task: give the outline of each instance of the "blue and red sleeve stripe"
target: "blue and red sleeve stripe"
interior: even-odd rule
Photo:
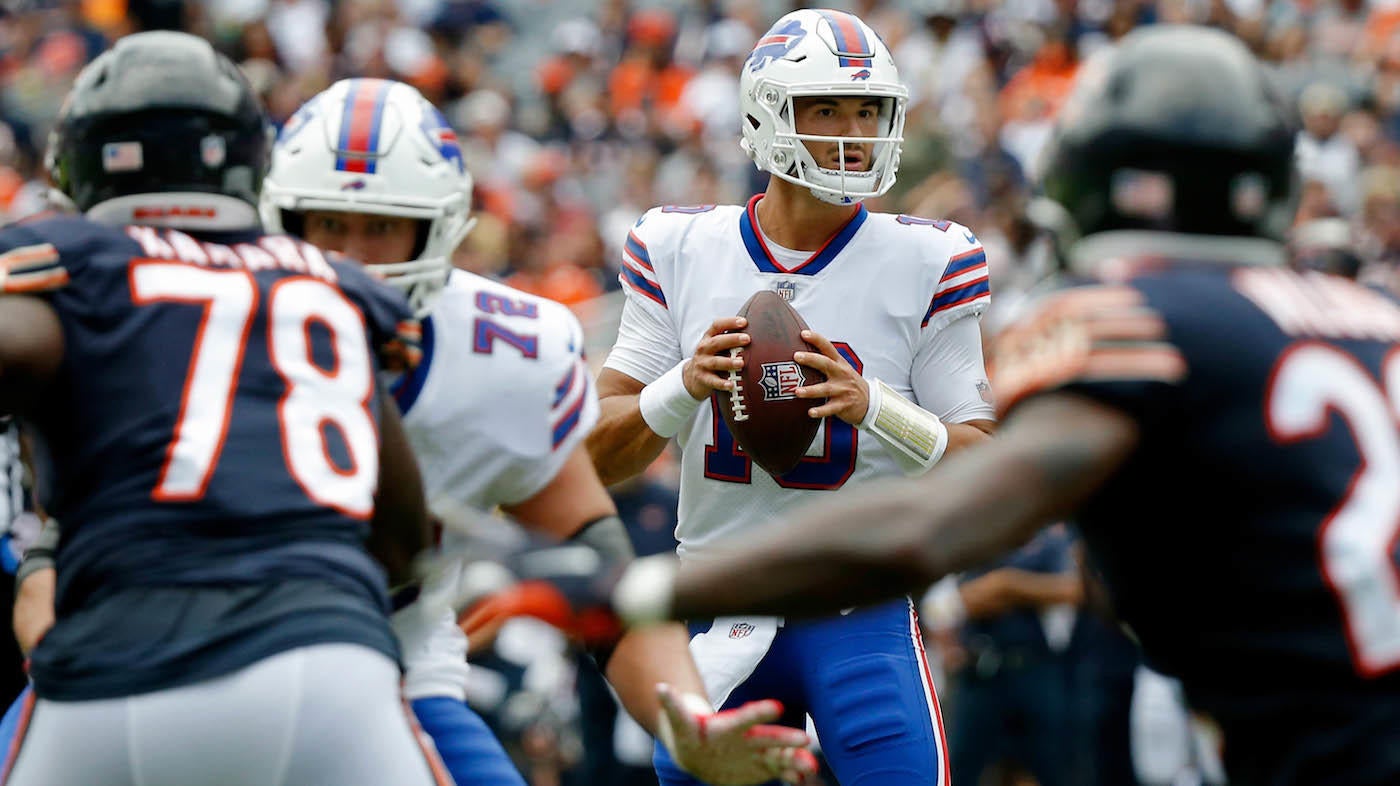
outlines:
[[[938,313],[990,295],[990,282],[984,249],[980,246],[955,256],[950,260],[923,319],[921,327],[926,327],[936,313]]]

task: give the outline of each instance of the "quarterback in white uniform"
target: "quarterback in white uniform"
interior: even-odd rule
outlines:
[[[463,510],[499,507],[532,528],[561,539],[572,538],[612,555],[630,555],[630,546],[611,499],[594,471],[582,442],[598,418],[598,404],[582,354],[584,335],[568,308],[451,267],[450,255],[470,228],[471,182],[454,135],[439,111],[408,85],[373,78],[340,81],[304,105],[282,130],[262,195],[263,223],[363,261],[390,282],[402,287],[422,320],[422,363],[392,386],[421,470],[430,508],[444,521],[460,520]],[[608,654],[604,668],[630,713],[686,761],[687,768],[715,783],[753,783],[780,776],[793,780],[812,767],[804,738],[783,727],[754,726],[778,716],[776,704],[754,703],[733,714],[717,716],[701,696],[704,688],[687,655],[684,629],[674,626],[626,634]],[[458,783],[523,786],[523,781],[483,723],[464,705],[467,641],[449,604],[451,578],[423,588],[421,598],[394,615],[406,662],[405,692]],[[657,691],[657,682],[670,683],[671,691]]]
[[[661,207],[645,213],[627,236],[620,275],[627,297],[618,339],[598,380],[603,414],[588,444],[601,476],[611,482],[644,469],[674,435],[683,449],[678,536],[682,561],[717,560],[745,545],[745,532],[819,493],[879,477],[923,473],[949,452],[983,440],[992,431],[994,411],[984,369],[978,321],[990,298],[985,253],[972,231],[956,223],[867,211],[861,200],[885,193],[895,180],[907,94],[884,43],[858,17],[839,11],[801,10],[785,15],[761,38],[740,74],[743,147],[772,177],[766,191],[743,206]],[[909,602],[858,609],[838,618],[798,624],[764,617],[729,618],[692,626],[692,650],[717,707],[771,694],[785,702],[795,725],[810,713],[829,762],[842,784],[896,786],[948,782],[942,727],[915,614]],[[805,337],[821,352],[796,352],[795,362],[824,372],[827,382],[797,388],[797,397],[828,400],[810,411],[823,427],[799,466],[777,478],[752,464],[719,417],[711,392],[729,387],[728,373],[744,361],[728,351],[749,341],[735,312],[755,292],[767,288],[787,298],[812,329]],[[657,749],[657,770],[667,786],[696,783]]]

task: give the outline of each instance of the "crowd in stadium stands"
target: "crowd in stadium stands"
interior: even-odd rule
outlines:
[[[738,74],[759,32],[799,3],[770,0],[13,0],[0,17],[0,218],[13,221],[45,207],[44,148],[49,126],[78,70],[121,34],[172,27],[201,34],[240,63],[279,124],[307,99],[345,76],[378,76],[408,81],[446,111],[475,180],[475,227],[457,254],[456,265],[573,306],[588,326],[606,320],[627,227],[656,204],[741,203],[766,182],[739,148]],[[986,249],[998,306],[1004,306],[1053,264],[1028,215],[1033,168],[1080,65],[1139,25],[1192,21],[1231,30],[1267,61],[1299,115],[1297,154],[1303,187],[1292,244],[1298,259],[1400,290],[1400,0],[860,0],[832,3],[855,12],[883,35],[911,92],[899,182],[870,208],[954,220],[975,229]],[[1058,573],[1081,583],[1070,536],[1061,532],[961,585],[968,620],[932,630],[944,671],[940,686],[953,740],[953,773],[973,784],[960,761],[1017,759],[1006,772],[990,767],[984,783],[1098,784],[1211,782],[1210,767],[1170,718],[1139,709],[1138,729],[1174,753],[1164,763],[1126,757],[1132,689],[1170,697],[1171,687],[1143,680],[1131,644],[1093,616],[1092,585],[1069,592],[1080,602],[1017,608],[994,598],[1021,571]],[[598,714],[613,717],[607,693],[553,631],[523,622],[476,648],[475,701],[499,730],[533,784],[650,783],[650,745],[637,727],[599,733]],[[676,501],[663,469],[617,493],[633,534],[669,550]],[[995,751],[958,744],[976,723],[980,740],[999,735],[1016,740]],[[1058,772],[1036,772],[1047,744]]]

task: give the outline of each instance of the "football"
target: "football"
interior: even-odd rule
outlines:
[[[747,318],[750,344],[729,351],[745,360],[743,368],[729,373],[736,386],[735,391],[715,391],[719,410],[735,440],[751,460],[773,475],[781,475],[796,467],[815,437],[821,420],[807,416],[808,409],[823,404],[826,399],[800,399],[795,394],[796,388],[826,381],[823,373],[796,363],[793,359],[795,351],[818,351],[801,338],[801,331],[809,328],[800,314],[775,291],[765,290],[756,293],[742,306],[737,315]]]

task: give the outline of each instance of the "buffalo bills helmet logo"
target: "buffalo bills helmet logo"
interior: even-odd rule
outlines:
[[[796,395],[795,390],[805,382],[800,366],[792,360],[762,364],[762,375],[759,381],[764,393],[765,401],[795,399]]]
[[[421,128],[431,142],[445,159],[456,164],[459,172],[465,172],[465,164],[456,133],[447,122],[445,117],[439,110],[425,103]]]
[[[748,60],[747,65],[751,72],[756,72],[765,67],[774,60],[784,57],[804,39],[806,34],[800,21],[794,19],[771,29],[758,41]]]
[[[850,76],[852,81],[861,80],[868,80],[872,75],[870,70],[866,69],[862,69],[854,73]]]
[[[315,117],[320,101],[320,96],[308,102],[295,112],[292,116],[282,127],[277,138],[278,143],[288,141],[304,128]]]

